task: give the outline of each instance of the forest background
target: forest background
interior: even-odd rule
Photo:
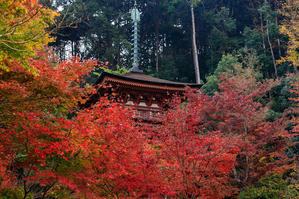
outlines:
[[[0,94],[0,198],[143,198],[147,197],[198,198],[297,198],[298,188],[295,165],[298,152],[298,123],[296,105],[298,101],[298,80],[296,76],[298,64],[298,0],[239,0],[203,0],[199,1],[177,0],[141,0],[136,3],[141,12],[140,33],[140,66],[147,74],[174,81],[195,82],[191,33],[195,32],[199,68],[203,86],[199,95],[187,89],[188,103],[183,104],[175,97],[159,126],[136,125],[130,120],[132,112],[105,100],[100,101],[94,107],[82,110],[78,108],[95,89],[92,85],[100,71],[107,67],[111,70],[125,71],[131,67],[131,21],[129,12],[135,1],[105,0],[15,0],[0,0]],[[195,29],[192,29],[191,4],[194,9]]]
[[[288,36],[279,31],[286,19],[286,11],[283,7],[285,1],[266,1],[258,0],[232,1],[228,0],[220,1],[215,0],[207,1],[192,1],[194,5],[196,41],[201,75],[204,82],[209,75],[214,73],[223,55],[232,54],[237,57],[247,52],[255,54],[257,61],[255,68],[261,71],[263,78],[267,78],[276,76],[275,69],[277,67],[277,75],[281,76],[297,69],[285,62],[280,64],[275,62],[287,54]],[[69,27],[62,29],[56,34],[56,41],[52,44],[58,52],[61,60],[65,59],[69,56],[79,56],[85,58],[96,58],[103,61],[109,61],[112,67],[118,66],[130,68],[132,63],[131,56],[131,38],[132,24],[129,11],[133,8],[134,2],[113,0],[101,1],[92,0],[86,1],[78,1],[57,0],[55,4],[50,5],[54,10],[59,8],[67,17],[67,21],[72,22],[76,21],[76,28]],[[140,0],[137,5],[142,14],[140,25],[140,48],[141,68],[148,73],[166,79],[185,82],[194,82],[195,78],[192,55],[192,29],[191,16],[188,1],[182,0],[165,1],[161,0],[144,1]]]

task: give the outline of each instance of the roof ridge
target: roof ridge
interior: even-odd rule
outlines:
[[[183,82],[177,82],[163,79],[151,76],[143,73],[139,73],[135,72],[131,71],[133,72],[130,72],[124,75],[122,75],[123,77],[139,80],[148,81],[162,83],[168,83],[180,85],[185,85],[189,84],[187,85],[193,84],[191,85],[196,85],[198,84]]]

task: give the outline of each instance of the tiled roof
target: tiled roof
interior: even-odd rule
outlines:
[[[125,75],[122,76],[137,80],[141,80],[150,82],[165,83],[170,84],[174,84],[185,85],[189,83],[183,83],[177,82],[161,79],[147,75],[143,73],[139,73],[131,72]]]
[[[137,82],[145,84],[160,85],[170,86],[179,87],[183,87],[188,86],[198,88],[202,85],[191,83],[184,83],[171,81],[157,78],[147,75],[143,73],[134,72],[130,72],[124,75],[117,75],[104,72],[103,72],[100,78],[97,82],[98,83],[100,83],[102,79],[106,76],[111,77],[116,80],[117,79],[129,81],[133,82]]]

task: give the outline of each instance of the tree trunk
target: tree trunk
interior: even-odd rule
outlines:
[[[263,17],[261,13],[260,16],[260,23],[262,35],[263,43],[263,47],[265,53],[266,50],[265,42],[264,35],[264,30],[263,21]]]
[[[74,52],[73,45],[73,41],[70,42],[71,48],[71,55],[73,58],[73,50]]]
[[[277,69],[276,62],[273,50],[272,44],[270,40],[269,32],[269,28],[268,27],[269,22],[267,19],[267,29],[266,27],[267,32],[267,36],[268,42],[270,49],[272,57],[273,64],[275,73],[275,77],[278,78]]]
[[[194,8],[192,2],[186,1],[189,3],[190,7],[191,14],[192,20],[192,44],[193,60],[195,72],[196,82],[198,84],[200,84],[200,73],[199,68],[198,57],[196,41],[196,36],[195,25]]]
[[[160,21],[159,16],[157,20],[156,19],[155,30],[155,41],[156,39],[155,44],[155,67],[157,74],[159,71],[159,50],[160,46],[159,33],[159,29]]]
[[[79,53],[80,55],[79,50],[79,41],[78,40],[74,42],[74,56],[80,56]]]
[[[279,38],[279,34],[277,40],[277,41],[279,53],[279,57],[281,57],[282,56],[281,51],[281,43]],[[278,18],[276,14],[275,19],[275,23],[277,27],[279,27],[278,22]],[[278,10],[278,6],[276,9]]]

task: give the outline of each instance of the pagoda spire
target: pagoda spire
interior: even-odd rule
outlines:
[[[139,41],[139,37],[140,39],[139,33],[138,24],[140,21],[140,11],[138,10],[136,1],[135,0],[134,7],[130,12],[131,12],[131,17],[133,22],[133,26],[132,33],[133,31],[132,38],[132,54],[133,66],[131,70],[131,72],[138,72],[142,73],[143,71],[139,69],[139,45],[138,47]]]

